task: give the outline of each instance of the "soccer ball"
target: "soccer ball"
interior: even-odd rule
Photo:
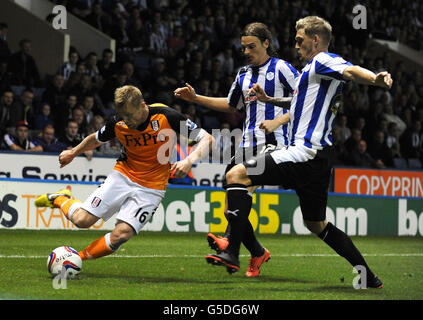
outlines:
[[[77,251],[71,247],[67,246],[62,246],[53,250],[50,254],[47,260],[47,266],[48,270],[53,277],[59,274],[63,274],[67,279],[72,279],[81,272],[82,266],[82,260]]]

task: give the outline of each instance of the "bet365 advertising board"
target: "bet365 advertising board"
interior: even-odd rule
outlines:
[[[423,236],[423,202],[421,198],[356,196],[330,194],[326,211],[327,219],[349,235],[365,236],[370,235]],[[34,202],[37,196],[46,192],[53,192],[66,187],[71,188],[73,197],[83,201],[99,184],[94,182],[54,181],[50,180],[0,178],[0,229],[59,229],[78,230],[65,217],[59,209],[35,207]],[[145,226],[144,231],[197,232],[205,232],[224,233],[227,223],[224,215],[225,193],[221,188],[193,187],[181,187],[169,186],[165,197],[152,218]],[[262,190],[255,193],[253,197],[253,205],[250,215],[250,220],[256,232],[260,234],[295,234],[304,235],[310,233],[304,225],[298,199],[294,192],[271,190]],[[105,222],[101,219],[91,229],[112,230],[115,224],[115,217]]]

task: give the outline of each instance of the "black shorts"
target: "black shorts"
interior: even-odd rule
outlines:
[[[245,148],[240,148],[236,150],[235,155],[231,159],[230,163],[226,167],[224,174],[223,181],[222,179],[223,188],[226,188],[227,184],[226,179],[226,173],[236,165],[245,162],[253,157],[257,157],[258,155],[267,153],[277,149],[279,147],[275,144],[269,143],[267,144],[263,144],[256,146]]]
[[[264,172],[259,175],[248,175],[253,185],[282,185],[284,189],[290,189],[295,190],[299,198],[300,205],[304,220],[315,221],[322,221],[326,219],[326,209],[329,187],[332,165],[329,157],[322,153],[318,153],[314,159],[304,162],[282,162],[277,165],[269,153],[254,158],[257,162],[264,161]],[[248,163],[243,164],[248,168]]]

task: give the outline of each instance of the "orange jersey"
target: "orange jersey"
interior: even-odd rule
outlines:
[[[168,182],[170,171],[169,157],[174,147],[176,134],[181,134],[194,140],[198,141],[202,134],[197,125],[175,110],[160,103],[160,106],[149,106],[149,114],[147,120],[135,129],[129,129],[123,120],[117,117],[107,122],[96,134],[97,139],[101,142],[105,142],[116,137],[120,142],[124,149],[115,166],[114,169],[122,173],[132,181],[148,188],[162,190],[166,189]]]

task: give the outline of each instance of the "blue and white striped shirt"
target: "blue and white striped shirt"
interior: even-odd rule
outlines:
[[[296,85],[290,108],[290,144],[287,150],[278,150],[271,153],[272,157],[276,163],[287,162],[305,162],[315,157],[318,150],[322,150],[324,147],[332,145],[332,130],[339,105],[338,103],[342,92],[343,82],[343,73],[346,68],[352,64],[346,61],[338,55],[326,52],[320,52],[302,69],[302,73],[296,80]]]
[[[259,101],[255,95],[249,95],[248,90],[256,83],[260,85],[269,97],[288,97],[294,92],[295,80],[298,76],[298,71],[287,62],[278,58],[270,57],[264,64],[254,67],[250,65],[241,68],[238,73],[228,95],[228,104],[233,107],[239,110],[244,110],[245,114],[243,129],[243,136],[241,142],[241,147],[250,147],[268,143],[289,146],[289,123],[278,128],[273,132],[266,135],[263,129],[259,129],[260,123],[266,120],[277,118],[287,112],[287,110],[279,107]]]
[[[308,148],[320,150],[327,146],[332,145],[332,130],[336,114],[338,110],[338,100],[341,94],[344,81],[342,75],[345,69],[353,64],[346,61],[338,55],[326,52],[321,52],[314,57],[303,69],[301,75],[297,79],[296,89],[291,104],[290,113],[291,134],[290,132],[291,145],[303,145]]]

